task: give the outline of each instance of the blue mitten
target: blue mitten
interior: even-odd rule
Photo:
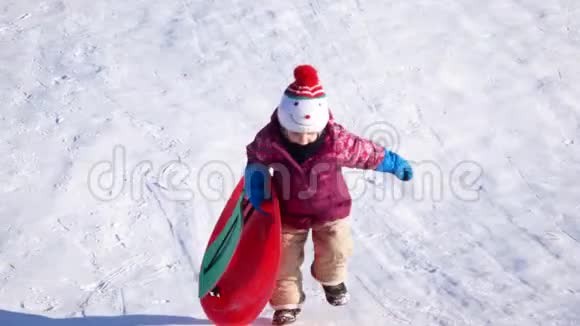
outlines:
[[[244,190],[247,195],[250,202],[256,209],[263,213],[264,213],[261,209],[261,204],[266,198],[267,182],[270,176],[267,168],[265,165],[258,163],[252,163],[247,165],[245,169],[244,180]]]
[[[413,171],[411,166],[407,161],[397,154],[389,150],[385,149],[385,155],[383,161],[379,164],[375,170],[381,172],[385,172],[394,174],[397,178],[403,181],[408,181],[412,179],[413,175]]]
[[[403,161],[403,163],[397,169],[394,174],[395,174],[397,178],[403,181],[408,181],[412,179],[413,177],[413,172],[412,168],[408,163],[407,161]]]

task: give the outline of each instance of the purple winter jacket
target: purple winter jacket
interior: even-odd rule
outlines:
[[[279,197],[282,223],[298,229],[308,229],[314,224],[321,224],[349,216],[352,204],[352,200],[342,173],[342,167],[365,169],[375,169],[384,158],[384,148],[379,145],[348,132],[345,128],[333,120],[332,114],[325,130],[323,143],[316,154],[309,158],[301,164],[297,163],[285,149],[281,141],[280,126],[275,110],[270,121],[256,136],[253,142],[246,147],[248,163],[260,163],[268,166],[274,170],[272,182]]]

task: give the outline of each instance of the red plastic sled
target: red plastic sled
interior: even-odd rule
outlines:
[[[250,323],[256,319],[267,303],[272,294],[279,267],[281,251],[281,223],[278,199],[272,188],[272,200],[264,203],[262,207],[266,214],[259,212],[243,197],[243,177],[234,190],[219,218],[209,239],[200,274],[200,291],[199,295],[202,307],[209,319],[218,325],[240,325]],[[204,275],[204,271],[211,267],[210,263],[214,265],[214,270],[206,273],[211,275]]]

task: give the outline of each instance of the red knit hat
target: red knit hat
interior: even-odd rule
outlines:
[[[326,97],[323,89],[319,82],[317,72],[314,67],[307,65],[299,65],[294,70],[295,81],[289,85],[285,91],[277,111],[278,118],[282,126],[286,129],[295,132],[321,132],[325,127],[329,119],[329,112]]]

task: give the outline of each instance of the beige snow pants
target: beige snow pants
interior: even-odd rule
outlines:
[[[347,259],[351,256],[353,248],[349,219],[345,218],[311,227],[315,254],[314,261],[311,266],[311,273],[314,278],[323,285],[337,285],[346,280],[347,272]],[[275,289],[269,302],[274,310],[299,308],[305,299],[302,286],[302,276],[300,268],[304,260],[304,246],[307,239],[309,230],[302,230],[294,229],[288,226],[282,226],[282,248],[281,263]]]

